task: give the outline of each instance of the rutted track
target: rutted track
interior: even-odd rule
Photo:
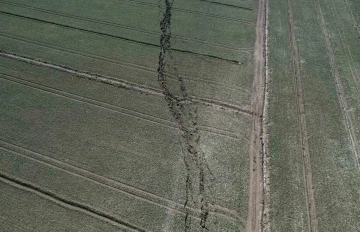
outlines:
[[[291,0],[287,0],[287,4],[289,19],[290,45],[291,56],[293,64],[294,72],[296,99],[297,111],[298,119],[300,130],[300,141],[303,158],[303,170],[305,190],[306,207],[307,211],[308,229],[309,232],[314,232],[318,231],[317,215],[315,201],[314,192],[314,188],[312,182],[312,176],[310,155],[309,148],[308,137],[306,126],[306,115],[303,95],[302,80],[302,76],[300,62],[300,56],[298,50],[295,33],[293,13],[292,9]]]
[[[146,66],[112,58],[93,54],[73,49],[69,49],[33,40],[29,40],[25,38],[1,33],[0,31],[0,37],[3,37],[23,42],[42,47],[49,48],[63,52],[73,54],[84,57],[90,58],[107,62],[118,65],[124,67],[145,72],[151,73],[156,75],[157,73],[156,69]],[[186,81],[193,82],[203,83],[205,84],[223,86],[230,90],[238,90],[249,93],[248,89],[233,85],[220,82],[213,80],[205,79],[197,77],[182,75],[178,75],[188,80]],[[170,77],[168,79],[177,80],[176,75],[171,73],[165,73]]]
[[[180,214],[185,215],[185,210],[182,204],[173,201],[146,191],[126,184],[118,180],[114,180],[87,170],[61,161],[17,145],[4,141],[0,136],[0,149],[10,152],[13,154],[29,159],[42,164],[82,178],[100,185],[114,190],[126,195],[166,209]],[[218,205],[214,205],[211,209],[210,213],[215,214],[228,219],[242,222],[244,221],[236,212]],[[191,207],[187,207],[190,216],[194,219],[200,221],[200,210]]]
[[[131,82],[107,76],[85,72],[84,72],[67,67],[49,63],[21,56],[15,54],[11,54],[0,50],[0,56],[2,56],[21,61],[36,65],[43,66],[65,72],[77,75],[77,76],[88,79],[115,86],[123,88],[141,92],[147,94],[158,96],[163,96],[163,93],[157,89]],[[246,108],[248,107],[241,107],[220,101],[191,96],[190,95],[189,100],[195,102],[200,103],[204,105],[211,106],[217,109],[221,109],[244,114],[245,115],[250,115],[253,113]]]
[[[329,33],[327,29],[326,24],[319,0],[316,0],[317,9],[320,19],[320,25],[327,44],[328,55],[330,59],[331,70],[335,80],[338,93],[340,106],[344,119],[345,126],[350,138],[351,143],[351,147],[354,153],[355,159],[355,164],[360,172],[360,153],[359,149],[357,145],[358,141],[356,137],[355,128],[351,117],[348,113],[349,109],[346,99],[344,88],[341,81],[337,63],[333,49],[330,39]]]
[[[71,93],[63,91],[50,87],[25,80],[18,77],[11,76],[7,74],[0,73],[0,78],[15,83],[39,90],[75,101],[91,105],[100,108],[115,112],[132,117],[133,117],[152,123],[158,124],[162,126],[178,129],[175,123],[168,120],[146,114],[131,110],[118,106],[85,97],[81,96]],[[220,129],[206,126],[202,126],[198,125],[200,130],[215,134],[229,138],[234,139],[241,139],[247,141],[248,139],[243,135]]]
[[[101,36],[112,38],[123,40],[127,42],[152,47],[159,47],[159,45],[146,42],[132,39],[125,37],[117,35],[90,30],[59,23],[49,21],[31,17],[21,15],[3,11],[0,10],[0,14],[2,14],[14,17],[23,18],[23,19],[35,21],[40,23],[49,24],[65,28],[70,29],[76,30]],[[177,52],[208,58],[218,60],[220,60],[234,64],[239,64],[239,61],[231,59],[223,58],[218,56],[200,53],[195,52],[188,50],[184,50],[172,48],[172,50]]]
[[[54,202],[61,206],[76,210],[89,215],[108,222],[121,228],[126,227],[134,231],[144,232],[148,231],[135,225],[130,224],[129,222],[122,220],[116,217],[103,212],[99,210],[75,201],[69,200],[50,191],[42,189],[35,185],[26,181],[18,179],[0,171],[0,181],[10,185],[36,194],[44,198]]]
[[[156,36],[158,36],[158,32],[139,28],[123,24],[107,21],[86,17],[74,15],[62,12],[55,11],[42,8],[34,7],[27,5],[5,1],[0,1],[1,3],[26,9],[33,11],[59,16],[66,18],[69,18],[99,24],[109,26],[126,29]],[[252,47],[246,48],[232,46],[211,41],[204,40],[173,34],[173,38],[178,39],[184,41],[188,41],[196,43],[206,44],[210,45],[224,49],[235,51],[240,51],[249,52],[254,49]]]

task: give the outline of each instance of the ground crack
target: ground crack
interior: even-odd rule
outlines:
[[[201,209],[200,218],[201,218],[200,225],[203,229],[207,230],[207,221],[209,214],[209,209],[212,204],[210,196],[213,181],[213,177],[206,160],[205,155],[201,150],[199,145],[200,137],[198,126],[198,122],[197,104],[189,98],[185,83],[182,77],[178,74],[176,61],[172,55],[171,50],[171,25],[172,7],[174,0],[159,1],[159,10],[161,19],[160,24],[161,33],[160,36],[160,50],[158,66],[158,81],[165,99],[167,103],[168,107],[182,134],[182,142],[184,161],[187,170],[186,187],[186,199],[184,206],[186,210],[185,223],[185,231],[191,231],[191,219],[188,208],[190,203]],[[171,89],[167,82],[167,73],[166,69],[171,69],[176,75],[178,79],[178,90]],[[180,91],[180,94],[177,94],[173,91]],[[161,5],[165,3],[165,8]]]

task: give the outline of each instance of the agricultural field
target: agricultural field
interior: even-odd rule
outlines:
[[[360,231],[360,26],[360,3],[355,0],[284,0],[124,0],[50,1],[0,0],[0,231],[109,231],[184,232],[337,231]]]

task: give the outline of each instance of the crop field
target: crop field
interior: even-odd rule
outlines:
[[[360,131],[360,50],[359,29],[356,22],[359,22],[359,1],[339,0],[330,1],[318,0],[308,0],[302,1],[289,0],[285,1],[270,1],[270,14],[269,65],[272,80],[269,112],[270,122],[269,130],[270,154],[270,231],[360,231],[360,186],[359,163],[360,145],[359,141]]]
[[[85,1],[47,0],[0,0],[0,231],[72,231],[221,232],[360,231],[360,65],[360,3],[356,0],[204,0],[89,0]]]

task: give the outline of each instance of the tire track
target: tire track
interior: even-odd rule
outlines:
[[[34,7],[27,5],[5,1],[0,1],[1,3],[26,9],[39,12],[55,15],[67,18],[75,19],[93,23],[125,29],[126,29],[156,36],[158,36],[158,32],[139,28],[123,24],[92,18],[74,15],[62,12],[55,11],[42,8]],[[203,40],[185,36],[177,35],[173,34],[173,38],[184,41],[187,41],[195,43],[206,44],[228,50],[249,52],[254,49],[252,47],[246,48],[232,46],[211,41]]]
[[[90,171],[64,162],[25,148],[18,145],[7,142],[0,136],[0,149],[5,150],[12,153],[12,154],[20,156],[59,170],[69,174],[74,175],[92,182],[119,192],[126,195],[134,198],[165,209],[170,211],[184,215],[186,214],[183,205],[171,200],[141,189],[136,187],[131,186],[121,181],[112,179],[95,173]],[[243,220],[237,213],[225,208],[215,205],[211,212],[212,213],[231,220],[237,220],[241,221]],[[190,216],[194,219],[200,221],[200,210],[191,207],[187,207]]]
[[[129,89],[143,93],[156,96],[163,96],[163,93],[157,89],[131,82],[112,77],[84,72],[67,67],[49,63],[13,54],[0,50],[0,56],[1,56],[36,65],[42,66],[69,73],[74,74],[78,77],[100,82],[106,84],[127,89]],[[200,97],[190,96],[188,100],[195,103],[199,103],[204,105],[211,106],[216,109],[220,109],[235,112],[250,116],[253,113],[247,109],[247,106],[242,107],[224,102],[220,101],[203,98]],[[182,101],[186,101],[183,98]]]
[[[256,27],[256,35],[254,59],[254,76],[251,105],[253,114],[252,121],[252,127],[249,148],[250,167],[249,174],[250,172],[249,181],[249,201],[247,227],[246,232],[260,232],[262,228],[261,227],[263,210],[264,192],[263,173],[262,166],[264,157],[262,140],[264,125],[263,125],[264,111],[266,97],[265,93],[266,89],[266,72],[265,68],[266,60],[264,56],[266,55],[265,45],[266,39],[266,4],[265,0],[258,0],[258,13]]]
[[[81,56],[108,62],[114,64],[119,65],[123,67],[130,68],[141,71],[151,73],[155,75],[157,74],[157,70],[147,66],[132,63],[120,60],[118,60],[108,57],[88,53],[73,49],[68,49],[41,42],[36,41],[32,40],[29,40],[25,38],[1,33],[0,31],[0,36],[19,41],[32,44],[43,47],[48,48]],[[217,85],[222,86],[230,90],[239,90],[244,92],[249,93],[249,90],[245,88],[212,80],[205,79],[196,77],[183,75],[178,75],[190,82],[197,82],[212,85]],[[171,73],[166,73],[169,77],[169,79],[178,80],[176,75]]]
[[[24,181],[2,172],[0,172],[0,181],[4,183],[23,190],[37,194],[37,195],[53,202],[63,207],[73,209],[80,212],[85,213],[91,216],[102,220],[122,228],[126,227],[134,231],[144,232],[148,230],[146,230],[130,223],[124,220],[118,219],[117,217],[108,214],[84,204],[75,201],[69,200],[50,191],[41,188],[35,185],[28,182]]]
[[[209,3],[223,6],[234,8],[245,10],[249,11],[253,11],[253,9],[246,7],[239,6],[228,4],[215,1],[207,0],[200,0],[200,1]]]
[[[354,27],[356,35],[358,36],[356,37],[360,39],[360,26],[357,22],[355,18],[350,5],[348,0],[344,0],[345,3],[347,7],[350,17],[353,22]]]
[[[359,149],[357,145],[358,144],[355,131],[353,122],[351,117],[348,113],[349,109],[346,99],[346,95],[344,91],[344,88],[341,81],[337,63],[336,59],[330,39],[329,33],[326,24],[322,10],[319,0],[316,0],[316,4],[318,13],[320,20],[320,25],[327,44],[328,55],[330,59],[330,64],[332,73],[334,77],[336,85],[339,98],[340,107],[344,118],[344,123],[350,139],[351,143],[351,149],[353,150],[355,158],[355,162],[359,172],[360,170],[360,153]]]
[[[90,30],[72,26],[64,24],[58,23],[53,22],[36,18],[25,16],[8,12],[2,11],[0,9],[0,14],[6,15],[10,16],[24,19],[34,21],[41,23],[53,25],[69,29],[77,30],[79,31],[97,35],[116,39],[123,40],[130,43],[138,44],[143,46],[154,47],[159,47],[159,45],[132,39],[121,36],[106,33]],[[239,61],[231,59],[224,58],[219,56],[212,55],[195,52],[188,50],[176,49],[172,48],[172,50],[178,52],[202,57],[207,58],[218,60],[234,64],[239,64]]]
[[[128,116],[137,118],[151,123],[155,123],[169,128],[178,129],[176,123],[171,121],[154,116],[143,113],[107,103],[89,98],[70,93],[65,91],[59,90],[54,88],[39,84],[17,77],[2,73],[0,75],[8,77],[0,77],[2,79],[36,89],[58,96],[64,97],[68,99],[82,103],[88,104],[99,108],[122,114]],[[248,140],[245,135],[243,135],[229,131],[211,127],[205,126],[199,126],[200,130],[208,132],[214,134],[232,139],[241,139],[246,142]]]
[[[192,14],[197,15],[201,15],[212,18],[226,20],[226,21],[244,23],[242,24],[252,25],[253,27],[254,23],[253,22],[239,19],[235,18],[217,15],[215,14],[207,13],[199,11],[190,10],[179,8],[174,7],[173,10],[174,11]],[[159,7],[157,4],[151,3],[146,2],[137,0],[120,0],[118,1],[124,2],[146,6],[154,7],[159,8]]]
[[[308,232],[314,232],[318,231],[318,227],[317,216],[314,193],[314,188],[312,182],[312,178],[311,163],[308,140],[308,135],[306,127],[306,117],[304,101],[303,97],[302,78],[300,62],[300,56],[298,50],[295,34],[293,13],[292,9],[291,0],[287,0],[287,6],[288,10],[289,20],[290,44],[291,57],[292,59],[294,70],[295,86],[297,111],[299,123],[300,131],[300,141],[303,157],[303,171],[304,175],[305,195],[307,213],[308,227]]]
[[[344,49],[341,49],[341,52],[344,52],[347,59],[348,65],[349,65],[356,89],[357,93],[360,94],[360,76],[357,67],[353,67],[352,63],[350,62],[355,63],[353,57],[352,53],[350,50],[350,49],[343,36],[344,32],[341,26],[340,25],[337,29],[340,39],[340,42]],[[332,7],[331,9],[333,17],[336,18],[337,13],[335,11],[334,13],[334,8],[336,9],[333,2],[332,3]]]

